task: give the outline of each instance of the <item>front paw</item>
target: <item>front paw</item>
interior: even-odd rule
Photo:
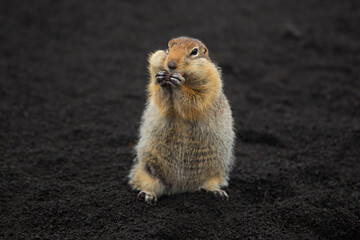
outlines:
[[[156,83],[162,86],[165,86],[169,80],[170,76],[170,72],[169,74],[168,72],[164,70],[165,71],[161,71],[157,73],[156,73],[155,77],[156,79]]]
[[[140,191],[138,195],[138,199],[141,199],[146,200],[144,201],[150,205],[156,205],[157,201],[157,198],[155,193],[150,191]]]
[[[184,83],[185,82],[185,78],[179,73],[174,73],[172,74],[164,70],[159,72],[155,74],[156,82],[156,83],[163,87],[177,87]]]
[[[185,78],[181,75],[183,74],[177,73],[172,73],[174,74],[170,75],[169,82],[173,87],[177,87],[181,85],[185,82]]]

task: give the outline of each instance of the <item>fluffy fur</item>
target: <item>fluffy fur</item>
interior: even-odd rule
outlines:
[[[168,51],[159,50],[149,56],[149,65],[150,81],[148,87],[149,96],[143,116],[140,131],[140,138],[135,149],[137,155],[129,176],[129,182],[133,189],[141,191],[139,196],[144,197],[146,202],[151,204],[155,203],[158,197],[164,194],[170,194],[193,191],[204,189],[212,192],[227,200],[227,193],[220,188],[228,185],[229,173],[233,164],[233,155],[234,135],[232,114],[227,100],[222,90],[221,70],[210,60],[206,46],[199,40],[183,37],[170,40]],[[161,87],[156,81],[155,75],[160,71],[165,70],[170,71],[166,64],[170,61],[175,61],[177,65],[176,72],[183,73],[185,81],[181,86]],[[190,53],[194,48],[198,48],[198,54],[194,57]]]

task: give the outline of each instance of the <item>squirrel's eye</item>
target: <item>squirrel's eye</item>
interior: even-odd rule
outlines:
[[[196,55],[198,53],[198,49],[196,48],[195,48],[191,51],[190,55]]]

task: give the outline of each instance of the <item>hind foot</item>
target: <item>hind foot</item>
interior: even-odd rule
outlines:
[[[156,205],[157,199],[156,194],[154,192],[148,191],[141,191],[140,193],[139,191],[138,198],[141,199],[146,200],[144,201],[150,205]]]
[[[221,190],[222,185],[223,186],[227,186],[227,181],[221,176],[216,176],[218,177],[213,177],[209,179],[203,184],[202,189],[207,190],[205,191],[211,192],[218,198],[222,199],[223,200],[228,200],[229,198],[227,193],[223,190]]]
[[[220,189],[212,191],[216,198],[221,198],[219,199],[224,200],[228,201],[229,199],[229,197],[227,193],[226,192],[226,191]]]

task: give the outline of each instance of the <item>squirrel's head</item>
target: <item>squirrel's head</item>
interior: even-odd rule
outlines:
[[[168,43],[167,56],[165,60],[165,67],[167,71],[172,72],[177,72],[181,73],[186,72],[187,67],[189,64],[193,65],[197,61],[203,61],[204,59],[209,60],[209,56],[207,47],[199,40],[191,38],[185,37],[181,37],[172,39]]]

